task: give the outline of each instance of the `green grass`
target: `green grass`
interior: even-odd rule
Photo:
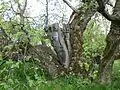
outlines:
[[[112,78],[113,82],[112,81],[112,86],[100,85],[95,83],[91,83],[89,80],[85,79],[84,80],[79,77],[71,76],[60,77],[53,80],[46,80],[44,73],[45,72],[41,70],[40,67],[32,63],[25,63],[19,62],[5,61],[1,60],[0,63],[0,90],[120,90],[120,61],[115,61],[113,68],[113,74]]]
[[[120,60],[117,60],[114,62],[113,69],[112,81],[113,79],[112,84],[112,85],[116,90],[120,90]]]

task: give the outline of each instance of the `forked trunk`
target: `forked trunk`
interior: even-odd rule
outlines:
[[[111,24],[110,32],[108,34],[106,40],[106,47],[103,54],[103,58],[102,60],[99,68],[98,79],[100,83],[110,83],[111,81],[111,77],[112,69],[114,61],[115,60],[117,56],[116,57],[119,48],[120,42],[120,22],[118,21],[112,21]],[[120,17],[120,0],[117,0],[114,10],[113,15],[117,16],[115,17]]]
[[[70,38],[71,48],[71,52],[70,59],[71,57],[69,71],[71,74],[75,74],[76,75],[80,73],[81,74],[85,73],[84,62],[82,59],[82,55],[83,49],[82,44],[83,46],[83,33],[85,30],[88,23],[91,19],[91,17],[95,14],[96,10],[96,7],[92,6],[87,7],[84,11],[84,6],[78,9],[79,11],[78,13],[74,13],[71,19],[71,22],[69,22],[70,28]]]

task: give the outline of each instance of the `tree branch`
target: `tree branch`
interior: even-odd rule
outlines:
[[[72,6],[67,0],[63,0],[65,4],[66,3],[74,12],[78,13],[79,11]]]
[[[23,8],[23,12],[25,12],[27,5],[27,0],[25,0],[25,3]]]
[[[24,7],[22,8],[20,7],[20,3],[18,3],[18,8],[20,12],[19,17],[20,15],[20,21],[21,29],[27,36],[28,34],[28,33],[24,28],[24,17],[25,19],[24,15],[27,5],[27,0],[25,0]]]
[[[48,0],[46,0],[46,11],[45,22],[45,26],[47,29],[48,25],[48,15],[49,17],[48,8]]]
[[[9,38],[10,41],[11,39],[7,33],[5,32],[4,28],[0,26],[0,30],[1,30],[5,38]]]
[[[111,15],[107,12],[109,11],[105,11],[105,2],[104,2],[101,0],[96,0],[99,6],[98,8],[98,12],[102,14],[104,17],[110,21],[120,22],[118,21],[120,21],[120,17],[116,17],[115,15]]]
[[[69,53],[66,45],[64,40],[62,36],[62,32],[61,29],[58,29],[58,34],[61,45],[62,46],[65,53],[65,62],[63,64],[65,68],[68,68],[69,66],[69,61],[70,63],[69,58]]]

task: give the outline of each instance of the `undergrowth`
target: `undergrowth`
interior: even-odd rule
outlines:
[[[108,85],[100,85],[95,83],[91,83],[88,79],[81,79],[80,77],[72,76],[66,76],[57,78],[53,80],[47,80],[45,77],[45,73],[40,67],[33,63],[28,63],[20,62],[14,62],[10,60],[9,61],[1,60],[0,61],[0,90],[120,90],[120,62],[115,62],[113,70],[113,76],[112,78],[113,82],[112,86]]]

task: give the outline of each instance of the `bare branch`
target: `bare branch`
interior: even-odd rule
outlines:
[[[18,7],[20,11],[20,13],[22,16],[25,12],[27,5],[27,0],[25,0],[24,7],[22,9],[20,3],[18,3]]]
[[[46,0],[46,10],[45,23],[45,28],[49,27],[48,26],[48,14],[49,16],[48,11],[48,0]]]
[[[27,0],[25,0],[25,3],[23,9],[23,14],[25,12],[27,5]]]
[[[16,15],[19,15],[21,13],[16,11],[15,11],[12,4],[12,0],[11,3],[11,8]]]
[[[24,28],[24,17],[25,19],[24,15],[27,5],[27,0],[25,0],[25,3],[23,8],[22,9],[20,3],[18,3],[18,8],[20,12],[19,17],[20,15],[20,21],[21,29],[27,36],[28,34],[28,33]]]
[[[67,0],[63,0],[74,12],[78,13],[79,11],[70,4]]]

